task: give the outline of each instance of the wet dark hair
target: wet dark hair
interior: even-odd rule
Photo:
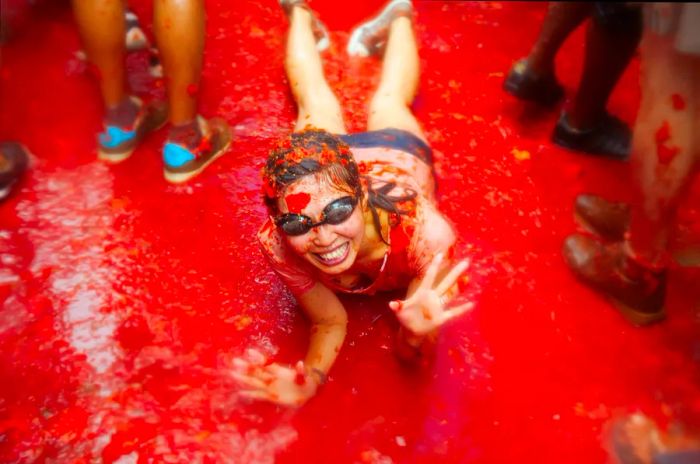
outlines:
[[[283,140],[271,151],[263,171],[263,178],[266,204],[273,214],[279,213],[277,203],[278,198],[288,186],[305,176],[318,174],[324,177],[335,187],[355,195],[358,199],[362,197],[362,190],[358,167],[352,156],[349,146],[336,136],[326,131],[318,129],[307,129],[301,132],[294,133],[288,138]]]
[[[382,240],[387,243],[382,233],[377,207],[396,214],[405,214],[397,207],[397,203],[412,200],[416,197],[416,193],[412,191],[402,196],[390,196],[389,192],[397,185],[389,182],[374,190],[372,178],[365,176],[360,176],[357,164],[348,145],[337,136],[321,129],[308,128],[301,132],[295,132],[285,139],[281,140],[271,152],[263,169],[264,202],[273,216],[279,214],[278,199],[287,187],[307,175],[318,175],[340,190],[347,191],[359,200],[363,198],[363,182],[367,185],[368,203],[373,219],[374,226]]]

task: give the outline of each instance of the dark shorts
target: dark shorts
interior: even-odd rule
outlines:
[[[393,128],[380,129],[381,130],[339,135],[337,136],[340,138],[352,148],[368,148],[379,147],[397,149],[412,154],[430,166],[433,167],[433,159],[432,150],[428,144],[415,135],[407,131]]]

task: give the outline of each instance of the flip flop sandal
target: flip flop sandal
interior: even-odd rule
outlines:
[[[305,0],[280,0],[280,5],[288,18],[291,16],[292,11],[295,6],[298,6],[307,10],[312,14],[313,20],[312,28],[316,41],[316,47],[319,52],[326,50],[330,45],[330,40],[328,31],[325,25],[317,18],[315,14],[308,5]]]
[[[351,56],[358,56],[365,57],[378,55],[382,53],[386,46],[389,27],[392,21],[398,17],[404,16],[409,18],[413,18],[413,6],[411,0],[393,0],[375,17],[355,28],[351,34],[347,47],[347,53]]]

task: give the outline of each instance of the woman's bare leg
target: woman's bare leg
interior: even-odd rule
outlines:
[[[311,13],[303,7],[295,6],[290,14],[290,26],[287,43],[285,67],[291,89],[298,107],[298,115],[295,131],[301,131],[308,125],[336,134],[345,134],[346,130],[339,102],[325,79],[321,58],[316,46],[316,40],[313,30],[313,18]]]
[[[383,60],[380,84],[371,102],[368,123],[368,130],[377,130],[385,128],[395,128],[405,130],[412,133],[425,141],[425,136],[410,107],[415,96],[419,80],[420,67],[416,41],[411,18],[400,16],[393,20],[389,29],[389,36]]]

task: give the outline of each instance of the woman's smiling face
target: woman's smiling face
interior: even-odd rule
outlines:
[[[340,224],[332,224],[326,223],[313,228],[305,234],[293,236],[285,234],[287,242],[295,253],[326,274],[339,274],[349,269],[355,261],[364,235],[364,220],[359,200],[357,205],[350,216]],[[332,184],[322,175],[316,174],[303,177],[286,188],[283,195],[278,200],[278,207],[280,214],[293,213],[308,216],[315,224],[324,220],[323,211],[327,206],[338,199],[355,195],[347,190],[342,190]]]

